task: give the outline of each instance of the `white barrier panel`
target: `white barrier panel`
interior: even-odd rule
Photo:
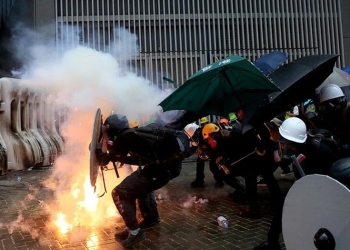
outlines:
[[[29,100],[27,104],[28,109],[29,113],[28,126],[24,129],[27,131],[37,140],[40,146],[41,151],[42,155],[42,160],[40,163],[36,163],[37,166],[41,165],[48,166],[46,165],[51,165],[53,162],[53,155],[57,156],[57,151],[55,147],[54,149],[51,142],[41,134],[37,126],[38,122],[38,115],[39,117],[43,116],[42,114],[42,110],[39,108],[42,106],[37,104],[37,100],[39,99],[38,94],[32,92],[29,96]]]
[[[57,108],[55,105],[55,101],[54,101],[52,96],[50,94],[46,99],[45,111],[44,120],[44,126],[45,130],[49,137],[55,145],[57,150],[57,155],[61,155],[64,151],[64,144],[62,138],[59,134],[56,128],[56,118],[55,116]],[[61,122],[60,122],[57,124],[58,128],[61,124]]]
[[[52,165],[57,157],[63,150],[63,141],[56,129],[54,114],[55,110],[51,97],[46,96],[42,93],[37,93],[28,89],[29,84],[22,85],[23,80],[8,78],[0,78],[0,85],[0,170],[2,175],[6,174],[9,169],[20,170],[38,166],[42,166]]]

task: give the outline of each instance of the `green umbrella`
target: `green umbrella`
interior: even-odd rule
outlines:
[[[187,81],[166,98],[159,104],[163,109],[163,111],[174,110],[184,110],[222,116],[226,116],[231,112],[243,108],[247,105],[262,99],[268,94],[274,92],[281,90],[275,85],[258,69],[249,61],[244,58],[237,56],[231,56],[211,64],[203,68],[190,77]]]

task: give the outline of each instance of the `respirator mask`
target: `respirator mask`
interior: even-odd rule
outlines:
[[[292,162],[291,156],[295,155],[296,156],[299,154],[297,148],[295,144],[290,142],[279,141],[278,144],[279,146],[279,150],[277,151],[276,149],[274,157],[276,162],[281,166],[286,166],[290,165],[293,161]]]
[[[208,144],[209,144],[212,149],[213,147],[213,149],[217,147],[217,141],[212,137],[208,137],[206,140]]]

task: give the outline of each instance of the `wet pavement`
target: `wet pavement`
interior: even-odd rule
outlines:
[[[235,214],[243,205],[232,201],[227,194],[235,190],[226,185],[222,188],[214,188],[214,181],[207,164],[205,168],[206,179],[204,188],[191,188],[190,184],[195,178],[195,163],[194,158],[184,161],[181,175],[156,192],[159,212],[161,217],[161,222],[154,227],[145,230],[147,238],[132,249],[247,249],[251,249],[265,240],[272,215],[269,199],[269,194],[266,187],[258,187],[259,203],[262,213],[261,217],[256,219],[241,218]],[[68,234],[60,234],[47,226],[50,219],[43,205],[53,197],[52,192],[43,186],[41,181],[45,180],[52,172],[50,167],[27,171],[10,171],[6,176],[0,176],[0,250],[45,249],[123,249],[120,243],[114,239],[114,235],[123,225],[120,220],[108,225],[97,228],[73,228]],[[286,192],[293,182],[293,175],[287,179],[281,179],[279,169],[275,173],[282,189]],[[219,227],[217,220],[218,216],[224,216],[229,222],[228,228]],[[282,235],[280,239],[282,249],[285,249]],[[95,234],[89,234],[93,230]]]

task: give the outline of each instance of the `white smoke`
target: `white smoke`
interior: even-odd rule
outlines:
[[[88,226],[92,223],[97,224],[116,223],[116,220],[105,220],[101,218],[119,217],[110,195],[113,187],[117,185],[131,170],[119,169],[122,177],[117,180],[113,167],[109,166],[112,171],[105,172],[107,195],[97,200],[91,201],[98,203],[96,212],[87,211],[84,207],[84,187],[89,176],[89,145],[91,138],[93,120],[97,107],[101,108],[104,120],[111,112],[124,114],[131,120],[135,120],[142,124],[154,117],[159,110],[158,104],[167,94],[156,88],[154,84],[148,80],[137,75],[125,67],[127,58],[137,56],[139,52],[136,35],[130,33],[126,30],[118,31],[119,36],[113,45],[112,54],[98,51],[77,44],[57,53],[57,49],[48,38],[44,44],[32,45],[25,41],[32,41],[34,37],[46,37],[46,34],[37,34],[18,28],[16,37],[17,55],[24,63],[23,68],[17,72],[18,76],[30,83],[30,88],[53,97],[56,105],[67,107],[67,120],[61,126],[60,131],[65,140],[64,154],[55,161],[51,178],[45,181],[44,185],[54,191],[55,204],[45,203],[46,210],[52,215],[54,221],[57,211],[63,213],[67,222],[74,225],[84,226],[84,222]],[[98,186],[95,196],[104,192],[101,175],[100,175],[97,182]],[[78,39],[79,29],[73,28],[71,40]],[[52,29],[47,36],[51,35]]]

